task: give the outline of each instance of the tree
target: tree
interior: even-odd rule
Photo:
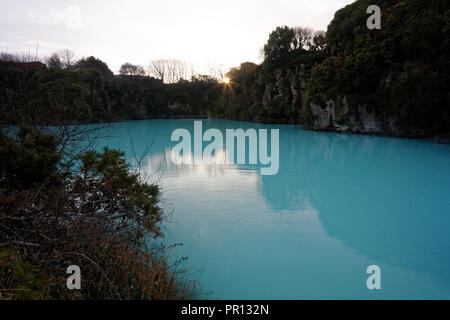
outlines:
[[[19,58],[19,61],[23,63],[27,63],[38,62],[39,60],[39,58],[35,55],[37,54],[33,54],[29,51],[30,52],[22,52],[18,54]]]
[[[57,150],[57,141],[55,137],[27,128],[21,127],[16,134],[16,139],[0,130],[0,170],[2,173],[0,181],[0,189],[9,189],[38,187],[44,180],[54,180],[61,157],[61,155]]]
[[[180,276],[184,270],[178,267],[179,262],[171,264],[165,255],[166,247],[152,244],[152,239],[162,236],[160,224],[164,217],[160,204],[160,190],[158,185],[148,183],[126,162],[124,152],[105,148],[103,152],[87,151],[80,155],[77,166],[64,166],[61,162],[61,153],[65,153],[62,141],[47,130],[21,127],[16,133],[0,129],[0,279],[2,290],[0,299],[84,299],[88,300],[111,299],[125,299],[166,300],[170,299],[195,298],[193,287]],[[71,291],[62,286],[67,280],[66,270],[69,265],[78,265],[83,273],[83,290]],[[80,140],[78,145],[83,149],[86,141]]]
[[[46,65],[51,69],[62,69],[63,65],[61,59],[57,53],[53,53],[52,55],[44,59]]]
[[[291,52],[296,49],[296,37],[295,33],[293,29],[287,26],[278,27],[270,34],[269,39],[267,43],[264,47],[265,58],[265,62],[272,62],[280,58],[284,54]]]
[[[314,51],[321,51],[325,49],[326,47],[326,33],[323,31],[316,31],[314,34],[313,38],[309,45],[309,48]]]
[[[161,59],[157,60],[153,60],[150,64],[148,70],[149,74],[154,77],[161,80],[163,83],[166,79],[167,73],[168,73],[167,68],[167,60]]]
[[[14,53],[4,52],[0,52],[0,61],[4,62],[25,63],[31,63],[40,62],[41,60],[36,54],[32,54],[31,51],[27,51],[29,52],[20,52]]]
[[[160,79],[164,82],[169,83],[175,83],[182,79],[189,79],[193,75],[193,71],[192,67],[186,62],[174,59],[160,59],[152,61],[149,67],[149,74],[154,77]]]
[[[76,62],[76,54],[72,51],[68,49],[64,49],[60,51],[59,50],[58,54],[62,62],[64,68],[69,69],[73,67]]]
[[[45,64],[51,69],[70,69],[76,65],[77,63],[76,54],[72,51],[68,49],[64,49],[57,52],[56,52],[49,56],[45,58],[44,59]]]
[[[18,57],[14,54],[10,53],[6,51],[2,51],[1,53],[0,51],[0,62],[14,62],[18,61]]]
[[[106,63],[92,56],[91,56],[87,58],[83,58],[76,63],[75,67],[77,70],[86,71],[96,71],[105,76],[113,76],[113,73],[109,68]]]
[[[224,79],[225,75],[225,73],[224,68],[222,64],[212,63],[208,63],[208,72],[209,76],[210,76],[218,80],[218,81],[222,81]]]
[[[175,83],[179,81],[180,80],[185,80],[191,77],[189,65],[185,62],[180,60],[172,59],[170,60],[166,60],[167,75],[166,80],[169,83]]]
[[[140,65],[134,65],[130,63],[124,63],[121,67],[119,73],[121,74],[120,75],[139,76],[145,76],[145,72],[144,68]]]
[[[294,29],[293,27],[295,38],[295,48],[298,49],[306,49],[310,47],[310,44],[312,40],[314,32],[312,29],[305,27],[295,27]]]
[[[257,64],[250,62],[244,62],[246,63],[242,63],[239,67],[235,67],[230,69],[226,76],[228,78],[234,82],[244,82],[252,76],[256,70],[258,66]]]

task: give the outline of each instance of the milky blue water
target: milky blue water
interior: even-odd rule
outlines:
[[[166,244],[184,243],[171,252],[174,257],[188,256],[187,269],[209,299],[450,299],[450,146],[418,140],[306,131],[292,125],[268,125],[222,120],[203,120],[203,127],[223,130],[239,128],[280,129],[280,170],[276,176],[261,176],[259,166],[233,165],[175,165],[171,160],[170,151],[176,143],[170,141],[172,130],[185,127],[193,133],[193,120],[148,120],[112,124],[106,131],[114,137],[99,139],[97,145],[124,149],[130,162],[136,165],[136,158],[141,157],[147,145],[152,143],[150,151],[141,163],[142,173],[163,187],[164,207],[167,212],[174,211],[164,226]],[[381,290],[368,290],[366,283],[368,276],[366,270],[371,264],[381,267]],[[133,141],[134,153],[131,148],[130,135]]]

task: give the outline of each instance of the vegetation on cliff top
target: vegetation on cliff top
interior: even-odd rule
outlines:
[[[449,96],[450,9],[447,1],[433,0],[429,1],[413,0],[380,1],[382,16],[382,30],[370,30],[366,27],[368,0],[358,0],[337,12],[326,33],[305,28],[282,26],[272,31],[264,48],[264,60],[263,64],[244,63],[228,72],[231,83],[223,84],[221,75],[194,75],[183,62],[172,60],[154,60],[149,67],[150,76],[146,76],[143,67],[126,63],[121,68],[121,76],[114,76],[105,63],[93,57],[76,61],[68,49],[45,59],[45,64],[21,64],[17,62],[30,60],[7,54],[0,55],[0,109],[4,122],[38,121],[44,123],[58,122],[55,117],[70,119],[74,122],[94,122],[129,119],[187,117],[221,117],[269,122],[303,123],[313,127],[317,116],[312,114],[313,105],[325,108],[330,101],[335,101],[335,113],[343,116],[335,121],[349,124],[349,117],[359,117],[362,109],[374,115],[379,122],[386,124],[386,134],[425,137],[450,133]],[[336,123],[331,123],[329,128],[320,128],[334,130]],[[396,131],[389,131],[389,126],[396,127]],[[338,103],[344,98],[346,103]]]
[[[393,121],[403,134],[409,136],[426,137],[442,134],[448,134],[450,129],[450,67],[450,7],[447,1],[432,0],[428,1],[414,0],[392,1],[380,1],[376,4],[382,8],[382,25],[380,30],[369,30],[366,26],[367,15],[366,8],[373,3],[367,0],[359,0],[338,11],[328,28],[327,34],[328,58],[314,67],[306,94],[308,101],[304,115],[308,115],[309,101],[325,106],[329,99],[335,100],[339,95],[347,98],[349,113],[358,113],[358,107],[363,106],[369,112],[373,112],[382,121]],[[303,120],[308,123],[313,120],[305,116]]]

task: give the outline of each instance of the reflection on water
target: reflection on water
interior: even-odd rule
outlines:
[[[174,210],[173,217],[166,225],[166,241],[170,243],[183,242],[184,246],[175,249],[174,255],[189,257],[188,268],[202,271],[191,275],[198,280],[204,291],[212,292],[210,298],[235,299],[343,299],[348,298],[365,299],[450,298],[450,163],[450,147],[415,140],[304,131],[295,126],[278,126],[219,120],[204,120],[204,128],[218,128],[224,132],[228,128],[280,128],[280,172],[273,176],[260,176],[259,166],[225,165],[176,165],[171,162],[171,148],[176,144],[170,141],[172,131],[178,128],[193,129],[193,120],[148,120],[113,124],[110,132],[114,137],[98,141],[99,148],[104,145],[125,150],[130,161],[140,157],[148,145],[152,143],[151,150],[142,163],[142,172],[151,179],[157,180],[163,187],[167,207]],[[366,286],[366,268],[373,264],[380,265],[382,273],[382,291],[369,291]],[[131,149],[130,134],[135,149]]]

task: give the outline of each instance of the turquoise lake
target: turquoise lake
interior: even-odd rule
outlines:
[[[171,149],[178,143],[170,141],[173,130],[183,128],[193,131],[194,120],[146,120],[111,124],[104,132],[111,136],[96,140],[98,149],[105,146],[124,150],[133,166],[150,143],[152,147],[141,163],[141,171],[150,181],[159,183],[163,189],[163,208],[172,215],[164,225],[165,244],[184,243],[170,252],[173,257],[189,257],[186,263],[191,279],[197,280],[202,292],[210,293],[207,299],[450,299],[450,146],[420,140],[306,131],[295,125],[270,125],[224,120],[203,120],[203,128],[232,129],[280,129],[280,168],[277,175],[262,177],[258,165],[175,165],[171,160]],[[365,284],[369,275],[365,271],[370,264],[381,267],[381,290],[369,290]],[[134,153],[130,146],[133,139]]]

